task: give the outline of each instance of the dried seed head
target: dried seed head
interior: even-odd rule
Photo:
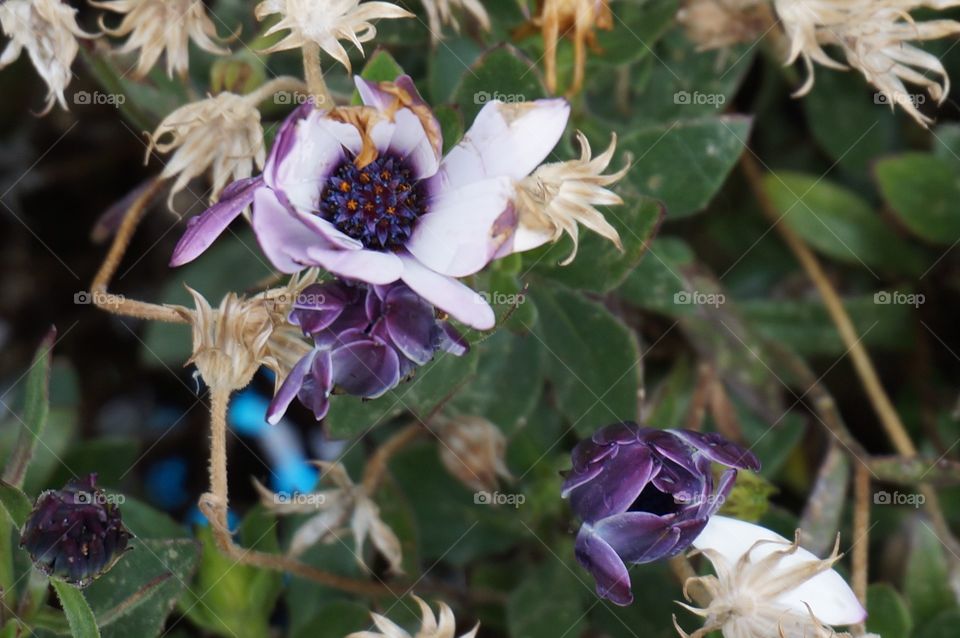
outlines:
[[[440,443],[438,447],[441,460],[448,471],[465,485],[477,491],[491,491],[497,489],[499,477],[509,481],[513,478],[505,464],[506,439],[500,429],[492,423],[478,416],[459,416],[441,423],[437,430]]]

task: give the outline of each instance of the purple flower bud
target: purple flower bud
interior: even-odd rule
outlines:
[[[562,497],[570,499],[572,509],[584,522],[576,538],[575,552],[578,562],[594,576],[598,595],[620,605],[629,605],[633,599],[626,563],[646,563],[676,555],[688,548],[723,502],[733,485],[738,468],[757,471],[761,465],[755,455],[716,434],[677,430],[659,430],[625,422],[604,427],[576,446],[572,453],[573,468],[567,475],[562,488]],[[711,463],[728,466],[715,486]]]
[[[35,566],[45,574],[58,577],[78,587],[84,587],[111,568],[125,551],[131,534],[123,525],[119,509],[96,485],[96,474],[91,474],[84,480],[74,479],[61,489],[42,492],[21,531],[20,546],[27,550]]]
[[[365,398],[377,398],[411,376],[417,368],[429,362],[439,350],[459,356],[468,351],[468,344],[448,323],[437,318],[434,307],[401,282],[376,286],[337,280],[329,283],[310,285],[299,295],[289,320],[314,340],[314,349],[299,361],[283,382],[270,405],[267,416],[269,422],[277,423],[295,396],[321,420],[329,410],[329,395],[335,391]]]

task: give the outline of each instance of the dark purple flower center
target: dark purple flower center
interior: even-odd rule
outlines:
[[[425,212],[426,205],[425,188],[414,178],[410,167],[403,158],[390,154],[380,156],[362,169],[358,169],[352,161],[344,161],[329,177],[320,197],[320,214],[347,235],[362,242],[365,247],[372,250],[389,251],[399,250],[411,236],[416,219]]]
[[[645,512],[660,516],[676,513],[682,508],[682,504],[676,502],[675,498],[670,494],[662,492],[653,485],[653,483],[648,483],[627,510],[637,512]]]

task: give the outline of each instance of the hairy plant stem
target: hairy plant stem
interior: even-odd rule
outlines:
[[[314,106],[318,109],[328,109],[334,106],[332,97],[324,79],[320,58],[321,52],[318,44],[312,42],[308,42],[303,45],[302,50],[304,72],[307,83],[308,89],[314,101]]]
[[[155,304],[128,299],[123,296],[108,293],[108,287],[128,248],[133,235],[150,203],[163,187],[164,181],[158,178],[150,183],[134,201],[127,212],[116,234],[108,252],[90,287],[90,293],[96,306],[114,314],[142,319],[174,323],[187,323],[186,318],[172,306]]]

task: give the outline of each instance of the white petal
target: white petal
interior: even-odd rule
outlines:
[[[569,104],[563,99],[548,99],[519,104],[507,104],[497,101],[490,102],[482,109],[460,143],[450,151],[443,160],[437,178],[443,188],[455,188],[486,177],[508,176],[517,179],[525,177],[543,161],[554,147],[564,131],[569,115]]]
[[[493,225],[508,206],[514,191],[510,178],[494,178],[470,184],[454,190],[441,191],[430,203],[429,212],[418,220],[413,234],[406,244],[407,249],[423,264],[440,273],[452,276],[465,276],[477,272],[486,266],[502,242],[493,237]]]
[[[802,615],[808,614],[807,604],[818,619],[826,624],[838,626],[856,624],[866,618],[866,612],[849,586],[837,572],[831,569],[816,575],[796,588],[778,597],[777,602]],[[734,564],[759,541],[775,541],[787,545],[792,543],[778,534],[761,526],[722,516],[713,516],[703,531],[692,543],[698,549],[709,549],[720,553],[730,564]],[[818,560],[816,556],[800,547],[795,553],[783,556],[777,569],[787,568]],[[784,545],[766,543],[753,549],[750,556],[754,562],[776,551],[784,549]]]
[[[320,193],[328,176],[346,158],[345,149],[353,154],[358,153],[361,146],[360,134],[354,126],[330,120],[318,112],[297,123],[296,140],[288,154],[276,165],[275,186],[284,192],[290,202],[302,212],[316,211]]]
[[[445,311],[460,321],[479,330],[488,330],[494,327],[496,320],[493,310],[484,298],[478,293],[454,278],[443,275],[429,269],[409,254],[400,254],[403,265],[402,280],[419,295],[438,308]]]

